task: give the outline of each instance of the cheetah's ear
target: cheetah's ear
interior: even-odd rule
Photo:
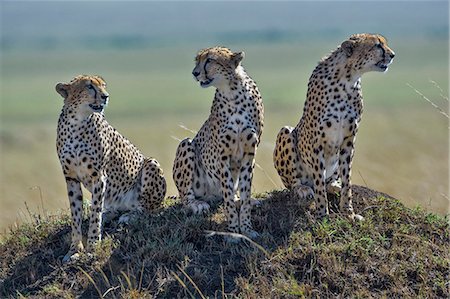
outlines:
[[[245,57],[245,53],[243,51],[241,52],[233,53],[231,59],[235,66],[236,68],[244,58]]]
[[[68,96],[68,88],[69,84],[62,83],[58,83],[55,87],[56,90],[65,100]]]
[[[356,42],[352,40],[345,40],[341,45],[341,47],[346,55],[349,57],[352,55]]]

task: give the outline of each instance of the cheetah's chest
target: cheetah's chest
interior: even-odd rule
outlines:
[[[75,130],[62,139],[62,146],[59,150],[59,153],[61,162],[66,169],[66,175],[80,180],[87,189],[90,190],[92,182],[91,176],[93,171],[99,167],[97,166],[101,163],[100,158],[101,153],[100,142],[92,133],[85,132],[83,127],[78,130]]]
[[[359,114],[351,106],[343,104],[339,111],[329,116],[325,116],[321,122],[323,127],[324,137],[327,145],[326,150],[330,151],[330,154],[338,151],[344,141],[345,138],[355,135],[359,120]]]
[[[324,108],[323,113],[321,113],[319,120],[320,125],[323,129],[322,137],[325,145],[325,154],[330,155],[337,154],[345,139],[350,136],[355,136],[361,116],[361,98],[357,90],[348,91],[344,89],[336,88],[334,93],[330,95],[331,101],[327,101]]]
[[[327,176],[331,175],[335,170],[338,165],[339,158],[341,150],[345,147],[345,143],[350,141],[353,142],[359,124],[360,116],[360,111],[350,104],[346,102],[342,102],[342,103],[334,105],[333,109],[324,116],[321,121],[321,125],[324,129],[322,134],[323,138],[324,159]]]
[[[236,105],[234,106],[230,105],[227,110],[229,112],[226,118],[223,119],[222,128],[220,134],[221,141],[224,145],[225,149],[231,157],[233,163],[239,164],[247,147],[250,145],[247,141],[247,136],[249,131],[257,132],[254,116],[245,108],[249,109],[247,105]]]

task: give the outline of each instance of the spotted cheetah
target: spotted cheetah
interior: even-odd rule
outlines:
[[[120,211],[149,211],[158,208],[166,193],[166,183],[160,164],[154,159],[145,157],[135,146],[112,127],[106,120],[103,113],[109,99],[105,81],[99,76],[80,75],[76,77],[69,83],[60,83],[56,84],[56,90],[64,99],[64,104],[59,118],[57,130],[57,151],[66,182],[72,217],[72,238],[70,250],[62,260],[65,262],[77,257],[83,249],[81,225],[82,219],[82,196],[81,183],[92,195],[90,214],[87,250],[92,250],[92,246],[101,239],[102,217],[106,212],[112,215]]]
[[[371,71],[386,72],[395,55],[393,51],[388,47],[386,39],[378,34],[355,34],[345,41],[331,54],[321,60],[311,75],[308,85],[307,98],[304,106],[303,115],[295,129],[288,126],[283,127],[278,134],[273,157],[274,165],[286,188],[295,190],[301,198],[315,198],[316,206],[316,214],[319,218],[329,214],[327,191],[332,193],[340,191],[341,195],[339,206],[342,213],[352,219],[362,220],[361,216],[354,213],[351,200],[352,196],[350,186],[351,169],[355,140],[363,108],[363,102],[361,88],[361,76],[365,73]]]
[[[197,55],[195,60],[196,64],[192,74],[204,89],[212,85],[217,88],[209,117],[193,139],[186,138],[179,145],[177,150],[173,168],[173,177],[180,196],[186,206],[196,213],[209,210],[209,204],[202,200],[213,197],[223,197],[229,232],[241,233],[253,238],[259,235],[252,229],[250,196],[256,150],[259,144],[263,126],[263,105],[260,93],[255,83],[247,74],[241,64],[244,57],[244,52],[234,53],[225,47],[214,47],[201,50]]]

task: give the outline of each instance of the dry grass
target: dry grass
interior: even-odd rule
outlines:
[[[64,215],[33,218],[30,222],[10,232],[0,246],[1,265],[0,272],[0,297],[51,298],[207,298],[255,298],[318,297],[448,297],[448,276],[450,243],[448,219],[417,209],[412,210],[404,207],[399,201],[366,188],[354,186],[356,210],[365,215],[366,221],[353,224],[335,214],[329,219],[317,222],[311,215],[313,208],[309,203],[300,203],[288,192],[282,190],[254,196],[262,200],[262,205],[253,210],[254,226],[262,235],[254,244],[244,240],[237,244],[227,243],[220,234],[208,235],[207,231],[221,232],[225,230],[224,216],[220,203],[212,202],[212,213],[204,216],[196,216],[185,213],[177,201],[167,199],[165,208],[158,215],[142,216],[126,227],[107,226],[104,240],[98,247],[93,257],[83,256],[80,261],[63,265],[60,260],[69,247],[70,230],[68,217]]]

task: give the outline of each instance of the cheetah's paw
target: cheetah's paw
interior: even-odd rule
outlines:
[[[64,263],[73,262],[79,260],[81,255],[79,252],[72,252],[70,251],[63,257],[62,262]]]
[[[335,181],[327,185],[327,193],[333,194],[340,193],[340,192],[342,188],[341,183],[339,181]]]
[[[259,233],[252,229],[246,229],[248,230],[244,230],[243,229],[242,234],[253,240],[254,239],[258,238],[260,235]]]
[[[198,214],[205,213],[209,212],[210,206],[209,204],[203,201],[195,200],[191,200],[187,205],[187,206],[194,214]]]
[[[353,214],[348,215],[348,216],[352,222],[360,221],[364,221],[364,217],[358,214],[353,213]]]
[[[253,199],[252,197],[250,202],[252,207],[260,208],[262,205],[262,201],[254,198]]]
[[[124,225],[128,225],[130,221],[131,217],[128,213],[126,214],[124,214],[119,217],[118,223]]]
[[[314,198],[314,193],[313,189],[308,186],[302,185],[297,187],[296,186],[295,190],[299,197],[302,199],[310,200]]]

